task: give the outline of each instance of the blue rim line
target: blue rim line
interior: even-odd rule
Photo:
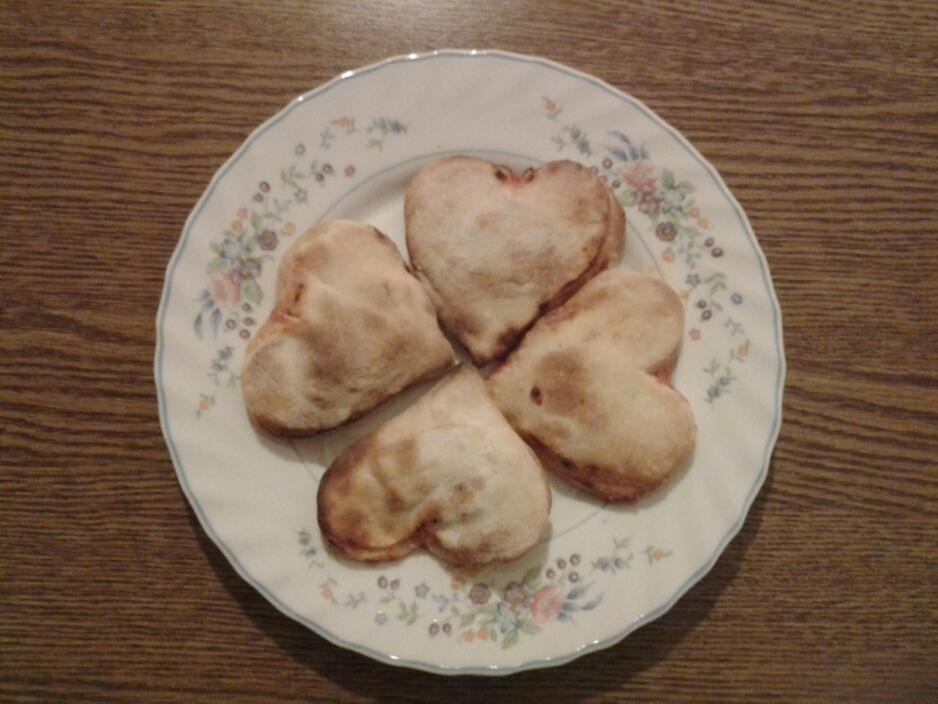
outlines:
[[[637,99],[592,76],[546,59],[495,50],[444,50],[393,57],[341,75],[293,100],[276,115],[253,131],[241,146],[214,175],[209,186],[187,219],[182,236],[170,260],[157,318],[157,343],[154,363],[161,428],[180,484],[195,512],[203,529],[229,561],[241,577],[261,593],[275,608],[334,644],[388,664],[413,668],[436,674],[458,675],[473,674],[502,676],[528,670],[565,664],[583,655],[615,645],[635,630],[663,615],[708,572],[742,526],[754,499],[766,478],[772,449],[779,433],[782,413],[782,384],[786,367],[783,348],[780,308],[772,284],[764,254],[759,247],[746,216],[716,171],[681,134]],[[340,638],[325,628],[287,607],[246,571],[229,548],[214,532],[187,481],[180,457],[171,436],[162,381],[163,325],[171,292],[173,275],[194,224],[222,179],[255,141],[306,100],[324,94],[341,83],[402,62],[433,60],[439,58],[473,58],[478,56],[494,58],[517,63],[535,64],[584,81],[632,106],[661,127],[703,167],[717,188],[732,206],[756,256],[772,309],[778,369],[776,380],[775,415],[763,454],[762,468],[745,499],[739,516],[706,562],[692,574],[667,602],[634,620],[626,629],[611,637],[585,644],[565,655],[534,660],[515,666],[467,667],[447,667],[387,654]]]

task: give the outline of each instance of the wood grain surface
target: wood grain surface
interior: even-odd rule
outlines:
[[[273,3],[6,2],[0,8],[0,678],[3,701],[270,702],[359,700],[612,701],[935,701],[938,697],[938,58],[938,6],[934,3],[621,3],[393,1]],[[747,212],[769,262],[783,311],[788,369],[783,426],[768,479],[743,528],[709,575],[664,616],[613,647],[563,667],[499,679],[445,678],[388,667],[333,646],[278,613],[241,579],[202,532],[179,489],[160,431],[152,370],[155,316],[167,263],[188,213],[215,171],[252,129],[296,95],[346,70],[390,55],[450,46],[499,48],[546,56],[603,78],[643,100],[689,138],[717,167]]]

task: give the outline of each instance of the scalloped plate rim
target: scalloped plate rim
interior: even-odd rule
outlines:
[[[178,481],[202,528],[239,575],[285,616],[305,626],[330,643],[386,664],[442,675],[477,675],[500,676],[566,664],[584,655],[614,646],[640,627],[662,616],[711,570],[728,545],[741,529],[755,499],[765,482],[782,421],[782,404],[787,366],[784,351],[781,309],[773,284],[767,261],[746,215],[715,167],[677,130],[637,98],[592,75],[546,58],[495,49],[439,49],[434,51],[396,55],[343,73],[298,96],[252,131],[216,172],[186,220],[180,237],[166,267],[163,287],[156,319],[156,340],[154,367],[161,431],[168,448]],[[761,469],[744,500],[740,514],[707,560],[659,607],[637,617],[622,631],[608,638],[585,643],[564,655],[534,659],[516,666],[465,667],[440,665],[397,657],[339,637],[321,625],[293,611],[246,571],[230,548],[217,536],[189,484],[170,433],[162,378],[163,326],[172,284],[172,276],[195,222],[221,180],[258,138],[278,123],[304,101],[315,97],[342,82],[371,73],[389,65],[449,56],[466,58],[492,56],[541,65],[585,81],[634,106],[659,125],[698,162],[733,208],[755,253],[772,310],[778,366],[775,395],[774,420],[766,442]]]

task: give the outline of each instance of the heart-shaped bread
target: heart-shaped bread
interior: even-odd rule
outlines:
[[[337,551],[355,560],[377,561],[398,559],[423,546],[447,563],[471,571],[489,564],[514,560],[535,545],[547,529],[551,495],[544,471],[533,452],[510,427],[490,397],[478,372],[466,366],[443,380],[407,410],[351,446],[333,462],[323,477],[318,492],[318,515],[321,532]]]
[[[612,269],[597,276],[559,308],[544,316],[527,334],[519,346],[486,381],[495,400],[513,427],[534,446],[546,467],[609,501],[632,501],[661,484],[689,459],[695,445],[696,427],[688,401],[669,384],[683,334],[683,305],[675,292],[656,278]]]
[[[454,364],[453,351],[438,325],[435,311],[421,283],[411,274],[394,244],[375,228],[347,220],[321,222],[301,236],[284,255],[278,270],[276,305],[269,318],[247,348],[242,375],[243,394],[248,413],[256,424],[271,433],[288,436],[305,436],[343,424],[367,412],[406,387],[439,374]]]
[[[412,181],[405,195],[406,243],[415,272],[428,286],[444,327],[467,348],[475,363],[482,364],[507,352],[543,312],[561,303],[622,253],[624,241],[625,214],[609,189],[591,171],[571,161],[558,161],[518,174],[507,168],[464,155],[437,160],[422,169]]]

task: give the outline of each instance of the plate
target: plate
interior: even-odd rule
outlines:
[[[347,73],[293,101],[255,131],[217,173],[188,219],[168,269],[159,313],[155,371],[162,427],[181,486],[203,527],[238,572],[279,610],[334,643],[390,664],[449,674],[502,674],[560,664],[619,641],[636,628],[661,615],[709,570],[740,527],[763,481],[780,424],[784,366],[780,312],[765,260],[747,219],[715,170],[680,134],[639,101],[589,75],[543,59],[494,51],[447,51],[402,56]],[[625,267],[659,275],[686,298],[685,342],[673,383],[690,399],[699,429],[694,462],[674,482],[631,507],[607,506],[560,482],[553,481],[552,535],[523,559],[471,578],[450,572],[424,553],[396,563],[368,567],[339,560],[324,549],[316,521],[316,489],[324,469],[345,446],[413,402],[427,387],[416,388],[350,426],[304,441],[279,441],[254,433],[242,403],[238,378],[245,346],[271,309],[277,259],[293,239],[322,218],[349,217],[375,225],[403,248],[403,190],[419,168],[432,159],[455,153],[474,155],[519,168],[568,157],[591,167],[611,186],[628,214]]]

